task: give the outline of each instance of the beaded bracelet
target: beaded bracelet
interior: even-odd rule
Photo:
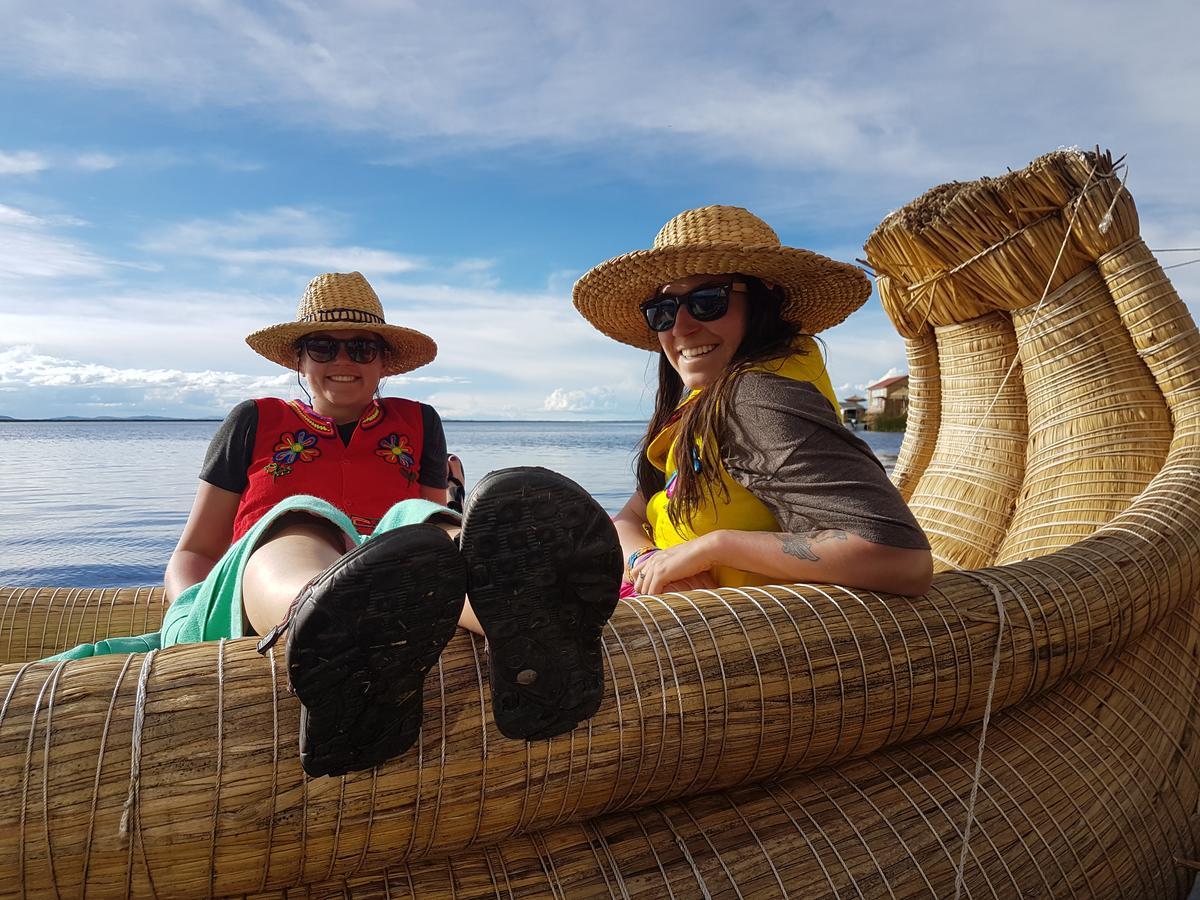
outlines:
[[[651,554],[659,549],[656,546],[650,545],[638,549],[631,553],[627,560],[627,573],[631,582],[632,580],[633,568],[637,561],[642,557]]]

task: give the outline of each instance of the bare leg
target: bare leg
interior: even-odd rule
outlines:
[[[484,636],[483,628],[473,611],[468,597],[465,602],[459,619],[458,626],[480,636]],[[461,530],[461,525],[443,520],[436,520],[432,522],[442,528],[452,539],[457,540]]]
[[[324,521],[305,514],[284,516],[249,558],[244,569],[242,591],[244,616],[257,634],[265,634],[273,627],[283,621],[294,598],[311,579],[325,570],[347,551],[345,536]]]

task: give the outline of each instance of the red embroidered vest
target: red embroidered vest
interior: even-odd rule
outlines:
[[[348,445],[344,445],[334,422],[300,402],[267,398],[256,400],[258,421],[247,487],[242,494],[234,523],[233,541],[239,539],[274,505],[288,496],[306,494],[322,498],[348,514],[360,534],[370,533],[383,515],[395,502],[420,496],[419,475],[423,442],[423,422],[419,402],[395,398],[373,401],[361,417]]]

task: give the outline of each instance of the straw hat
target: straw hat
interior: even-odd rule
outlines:
[[[742,207],[710,206],[684,211],[669,221],[656,236],[653,249],[634,251],[609,260],[591,269],[574,285],[573,304],[598,330],[621,342],[646,350],[659,350],[659,342],[642,317],[638,306],[665,284],[691,275],[738,273],[776,283],[784,289],[783,319],[798,323],[804,333],[813,334],[838,324],[867,300],[872,287],[863,270],[807,250],[782,246],[777,234],[766,223]]]
[[[262,356],[292,370],[297,368],[296,341],[305,335],[318,331],[327,332],[357,330],[372,331],[388,344],[391,352],[385,356],[382,376],[388,376],[410,371],[428,363],[436,357],[437,347],[433,339],[419,331],[385,323],[382,306],[376,293],[360,272],[319,274],[309,283],[300,301],[295,321],[271,326],[254,332],[246,338],[247,344]]]

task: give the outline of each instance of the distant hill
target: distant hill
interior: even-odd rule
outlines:
[[[107,421],[114,422],[173,422],[222,421],[221,417],[185,418],[165,416],[97,416],[93,417],[67,416],[46,418],[26,419],[0,415],[0,421],[21,422],[60,422],[58,423]]]

